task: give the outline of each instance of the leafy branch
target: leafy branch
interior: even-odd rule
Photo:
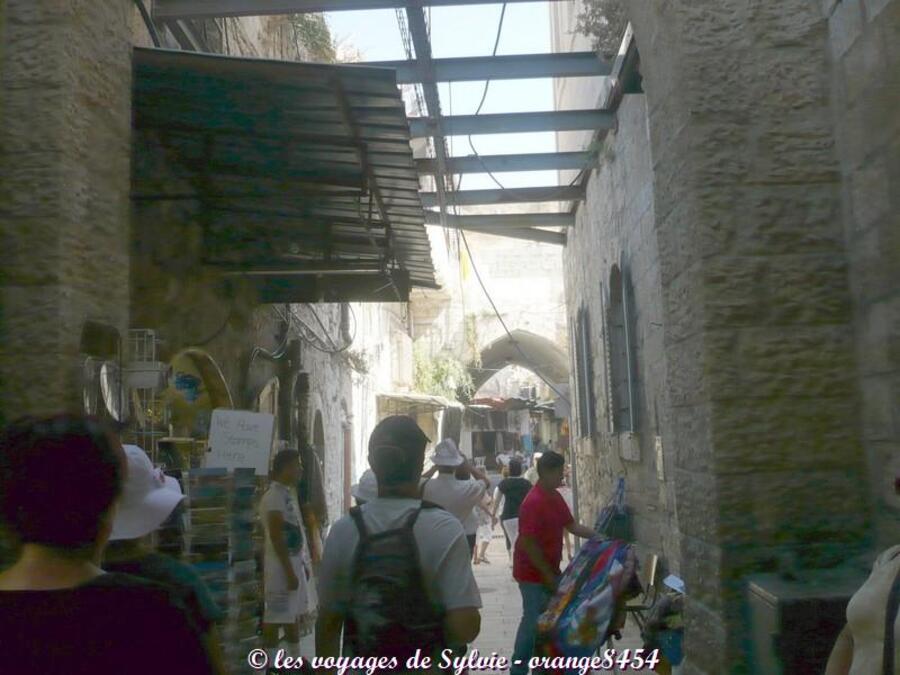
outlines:
[[[468,401],[475,393],[474,383],[467,367],[449,351],[445,350],[433,356],[429,356],[423,346],[416,345],[414,349],[414,384],[416,391],[427,394],[439,396],[453,400]]]
[[[605,58],[612,59],[617,53],[628,22],[624,2],[620,0],[583,0],[583,8],[576,19],[575,32],[584,35],[592,40],[593,47]]]
[[[336,46],[329,27],[322,12],[311,14],[295,14],[290,17],[290,23],[294,32],[294,37],[301,52],[307,52],[312,61],[325,63],[333,63],[337,60]]]

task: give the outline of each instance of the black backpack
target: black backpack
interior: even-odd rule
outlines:
[[[354,656],[396,657],[399,670],[406,670],[406,660],[420,650],[423,656],[434,657],[443,647],[443,613],[434,603],[427,593],[413,530],[414,525],[422,509],[432,505],[424,504],[409,515],[402,527],[374,534],[368,534],[359,506],[349,510],[360,534],[352,568],[352,588],[344,638]]]

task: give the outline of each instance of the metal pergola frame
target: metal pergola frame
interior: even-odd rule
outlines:
[[[567,211],[547,213],[505,213],[501,215],[451,215],[448,207],[493,204],[575,204],[584,198],[586,178],[583,173],[570,184],[525,188],[453,191],[453,176],[466,173],[589,170],[596,160],[596,142],[584,151],[448,157],[446,142],[447,136],[555,131],[593,131],[594,142],[615,127],[617,105],[623,92],[640,90],[632,70],[636,70],[636,47],[630,32],[625,36],[624,48],[613,62],[605,62],[593,52],[512,55],[433,59],[424,7],[486,4],[486,0],[154,0],[153,19],[168,28],[185,48],[197,49],[197,38],[184,33],[191,20],[214,18],[396,8],[404,10],[416,56],[410,60],[373,62],[362,64],[394,69],[398,84],[421,84],[428,116],[409,118],[410,138],[432,138],[435,157],[416,159],[417,172],[434,180],[434,191],[421,192],[423,206],[438,209],[426,213],[428,224],[564,245],[566,228],[575,226],[574,205]],[[603,77],[613,79],[613,93],[606,108],[443,116],[437,83],[549,77]],[[507,2],[532,2],[537,0],[507,0]],[[378,125],[377,119],[360,123]],[[562,232],[542,228],[563,228]]]

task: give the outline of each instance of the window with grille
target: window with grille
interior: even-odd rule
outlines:
[[[608,308],[606,314],[608,368],[609,410],[612,432],[617,433],[632,432],[637,429],[635,332],[634,309],[630,282],[628,276],[618,266],[614,266],[610,275]]]
[[[573,351],[574,357],[575,376],[578,415],[577,419],[579,436],[584,438],[592,436],[596,430],[596,409],[593,382],[593,370],[589,314],[586,308],[581,308],[578,313],[573,334],[574,347]]]

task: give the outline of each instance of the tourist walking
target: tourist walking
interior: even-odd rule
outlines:
[[[184,605],[169,588],[134,576],[105,572],[98,566],[112,527],[115,505],[122,492],[126,469],[122,446],[114,434],[95,419],[76,416],[23,419],[9,425],[0,438],[0,519],[21,546],[17,562],[0,574],[0,672],[21,675],[64,673],[75,675],[158,675],[162,670],[171,675],[208,675],[213,672],[200,636]],[[159,656],[164,649],[171,657]]]
[[[522,460],[515,459],[510,461],[508,469],[509,476],[503,479],[497,486],[492,515],[496,518],[498,509],[502,501],[502,509],[499,519],[505,538],[507,550],[511,559],[518,533],[518,519],[520,507],[527,494],[533,488],[532,483],[522,476]]]
[[[459,518],[420,499],[420,481],[428,439],[411,417],[395,416],[382,420],[370,435],[368,460],[378,483],[378,497],[355,508],[333,525],[326,542],[320,582],[321,607],[316,629],[316,656],[329,657],[340,655],[377,656],[395,660],[393,667],[380,669],[399,673],[406,670],[406,660],[420,649],[425,656],[436,656],[444,648],[462,649],[479,635],[481,598],[470,565],[470,555]]]
[[[123,445],[128,470],[122,497],[117,508],[109,544],[104,554],[103,567],[106,571],[128,574],[158,582],[172,589],[179,597],[190,612],[191,618],[203,638],[211,661],[218,673],[225,673],[224,659],[216,624],[224,619],[225,615],[215,602],[208,588],[192,566],[153,550],[148,537],[165,523],[184,498],[180,485],[176,479],[165,475],[161,469],[154,467],[146,453],[137,445]]]
[[[492,499],[490,495],[486,493],[481,501],[473,511],[473,513],[477,519],[476,540],[475,550],[473,556],[473,564],[490,563],[489,559],[486,556],[487,549],[493,537],[493,528],[497,521],[496,517],[492,514]]]
[[[265,531],[264,580],[265,607],[263,621],[263,642],[270,655],[270,664],[274,659],[281,634],[283,630],[287,656],[300,657],[300,619],[315,609],[315,601],[310,554],[297,497],[296,486],[300,477],[301,468],[298,450],[286,449],[278,452],[274,458],[270,475],[271,483],[260,503],[260,515]]]
[[[442,507],[456,517],[468,531],[466,535],[470,550],[470,555],[474,555],[477,521],[472,518],[472,512],[491,485],[484,472],[474,466],[461,453],[452,439],[444,439],[436,447],[431,459],[433,466],[431,470],[423,476],[422,499]],[[461,470],[467,472],[474,477],[462,480],[458,479],[456,473]]]
[[[562,555],[563,534],[566,530],[579,537],[590,538],[596,535],[593,530],[575,522],[567,505],[557,489],[562,484],[565,461],[557,452],[543,453],[537,463],[538,481],[522,502],[519,512],[519,530],[514,552],[513,575],[519,586],[522,599],[523,614],[517,632],[510,675],[527,675],[529,658],[533,655],[538,618],[544,611],[557,585]]]

